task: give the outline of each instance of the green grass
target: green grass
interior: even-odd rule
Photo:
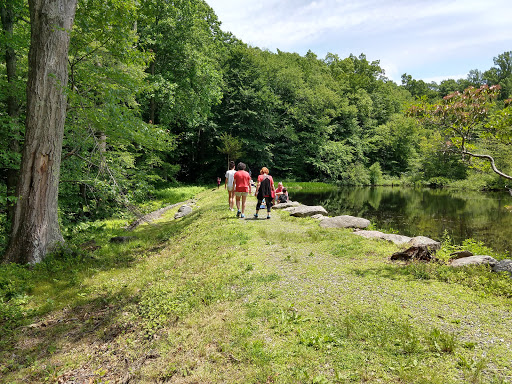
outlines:
[[[154,192],[154,199],[148,201],[144,204],[141,207],[144,212],[150,212],[166,206],[185,201],[191,199],[198,194],[209,188],[202,186],[183,186],[179,187],[171,187],[158,190]]]
[[[286,212],[274,211],[271,220],[239,220],[227,208],[227,195],[224,190],[209,189],[195,192],[198,201],[191,215],[174,221],[174,210],[152,225],[144,224],[128,234],[122,229],[126,223],[120,220],[91,223],[70,232],[76,245],[95,240],[72,251],[59,251],[32,269],[11,265],[0,265],[0,382],[119,382],[129,378],[129,382],[224,383],[509,383],[512,372],[511,299],[503,277],[482,268],[452,270],[441,264],[391,264],[388,257],[398,249],[394,244],[353,236],[349,230],[321,229],[315,220],[289,217]],[[107,240],[116,235],[134,236],[134,240],[124,244],[112,244]],[[170,190],[161,195],[169,205],[172,195],[188,199],[192,195]],[[248,198],[248,218],[253,213],[254,197]]]
[[[287,181],[283,182],[288,191],[297,191],[314,193],[335,191],[338,187],[334,184],[331,184],[319,182],[302,182]]]

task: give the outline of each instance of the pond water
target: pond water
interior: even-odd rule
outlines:
[[[512,252],[512,213],[505,206],[512,206],[512,197],[506,192],[473,192],[438,189],[392,187],[349,187],[326,193],[302,193],[298,191],[290,191],[290,199],[309,205],[321,205],[328,211],[330,216],[341,215],[350,215],[367,218],[379,229],[409,236],[423,235],[441,241],[445,230],[456,244],[461,244],[464,239],[471,238],[480,241],[499,252]]]

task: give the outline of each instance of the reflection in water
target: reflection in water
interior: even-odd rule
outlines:
[[[380,229],[388,231],[392,230],[404,235],[413,236],[424,235],[439,241],[442,237],[445,230],[450,235],[456,244],[460,244],[464,239],[473,238],[500,252],[512,251],[512,214],[503,207],[512,204],[512,199],[507,192],[479,192],[453,191],[441,189],[382,187],[353,187],[351,188],[341,188],[335,192],[312,194],[293,190],[292,199],[308,205],[321,205],[332,215],[351,215],[367,218]]]

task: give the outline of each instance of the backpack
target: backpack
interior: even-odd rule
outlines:
[[[284,194],[279,195],[278,200],[279,203],[286,203],[288,199],[288,196],[287,195],[283,193]]]
[[[262,199],[266,196],[271,196],[271,186],[270,179],[267,177],[261,181],[260,186],[257,197],[260,200],[264,200]]]

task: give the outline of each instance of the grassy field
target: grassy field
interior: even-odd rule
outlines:
[[[238,219],[227,208],[227,193],[222,189],[199,191],[192,215],[174,221],[174,209],[157,222],[142,225],[129,234],[122,231],[127,221],[113,220],[75,230],[75,242],[84,244],[75,252],[59,252],[31,270],[17,266],[1,266],[0,274],[1,302],[0,383],[381,383],[509,383],[512,376],[512,325],[510,280],[505,276],[490,273],[485,267],[454,271],[443,265],[408,264],[392,264],[388,257],[399,248],[393,244],[354,236],[350,230],[322,229],[314,219],[290,217],[286,212],[272,211],[272,220]],[[135,237],[131,242],[121,244],[109,243],[110,237],[119,235]],[[253,216],[255,197],[249,197],[247,217]]]

